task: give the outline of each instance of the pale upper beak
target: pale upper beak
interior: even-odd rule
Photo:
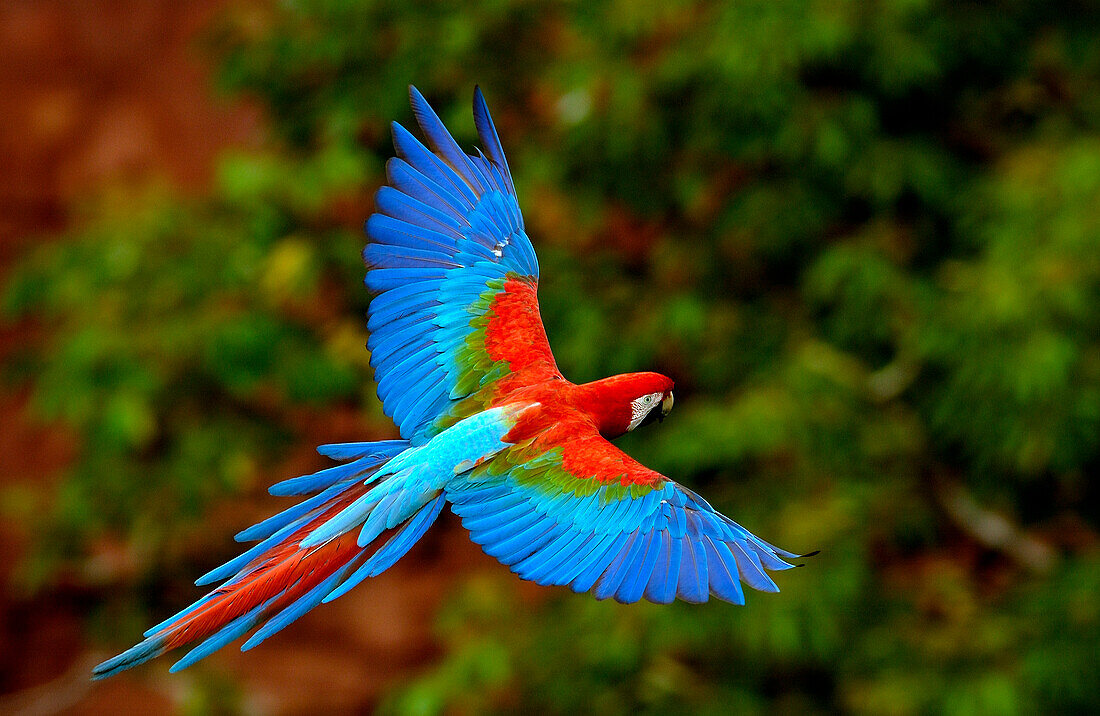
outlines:
[[[673,393],[670,391],[662,400],[660,408],[660,413],[658,419],[660,421],[670,413],[674,403]]]

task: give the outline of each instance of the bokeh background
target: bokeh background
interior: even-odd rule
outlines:
[[[0,433],[0,712],[480,713],[484,712],[986,714],[1090,712],[1100,706],[1100,111],[1100,14],[1092,2],[595,1],[377,2],[12,2],[0,5],[0,290],[3,429]],[[472,145],[471,88],[480,83],[497,120],[542,268],[542,311],[561,370],[574,381],[651,368],[676,379],[677,408],[669,421],[622,441],[633,456],[692,487],[761,536],[791,550],[822,550],[805,568],[780,575],[781,595],[748,594],[748,606],[623,606],[523,584],[470,543],[449,515],[396,567],[243,656],[231,648],[174,677],[166,659],[101,684],[86,681],[91,664],[133,643],[144,628],[200,596],[191,579],[236,553],[231,534],[287,504],[265,494],[268,483],[325,466],[314,444],[394,436],[374,392],[365,344],[360,228],[391,152],[388,121],[411,122],[407,84],[424,90],[464,146]]]

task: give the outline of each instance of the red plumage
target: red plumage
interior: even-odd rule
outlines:
[[[560,375],[550,348],[539,310],[536,292],[537,286],[533,281],[517,278],[509,278],[505,281],[503,290],[495,295],[487,313],[488,321],[485,331],[485,348],[492,361],[507,361],[512,374],[506,377],[515,384],[528,384]]]
[[[300,541],[313,530],[348,506],[370,488],[364,484],[346,491],[327,505],[317,516],[291,533],[276,546],[264,552],[241,571],[247,573],[238,581],[232,581],[213,591],[213,597],[198,608],[165,627],[161,632],[167,637],[166,649],[172,649],[204,638],[216,632],[228,623],[283,592],[265,611],[271,615],[290,604],[354,559],[368,556],[356,543],[356,533],[346,533],[324,544],[305,550],[299,548]],[[375,545],[383,544],[385,540],[376,540]]]
[[[506,441],[519,444],[530,440],[532,454],[538,454],[557,448],[563,449],[563,468],[580,478],[606,482],[652,486],[663,483],[666,478],[636,462],[624,453],[608,451],[606,440],[624,434],[629,426],[631,401],[639,396],[654,393],[668,394],[673,390],[673,380],[656,373],[643,372],[615,376],[577,386],[562,377],[514,390],[497,404],[534,401],[540,404],[538,408],[525,412],[516,425],[505,437]]]

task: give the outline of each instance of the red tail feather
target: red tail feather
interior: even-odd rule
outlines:
[[[357,533],[351,531],[323,544],[305,550],[299,549],[299,542],[315,528],[342,510],[366,491],[366,485],[343,493],[314,518],[242,569],[241,576],[214,590],[208,600],[192,612],[186,614],[160,631],[166,639],[165,648],[170,650],[212,635],[227,624],[273,598],[278,596],[264,611],[271,615],[290,604],[356,558],[366,559],[373,550],[357,546]]]
[[[171,669],[183,669],[254,629],[258,629],[241,648],[255,646],[325,600],[333,599],[369,576],[377,575],[401,558],[434,522],[445,501],[440,491],[425,491],[418,482],[406,494],[405,473],[375,474],[380,467],[406,448],[408,443],[393,441],[350,464],[340,472],[325,471],[282,483],[293,494],[324,489],[323,493],[241,533],[263,542],[200,578],[200,584],[228,580],[177,616],[147,632],[146,640],[93,668],[93,678],[105,678],[189,643],[202,641]],[[359,501],[368,493],[381,488],[376,499]],[[358,544],[359,539],[371,539],[365,548]]]

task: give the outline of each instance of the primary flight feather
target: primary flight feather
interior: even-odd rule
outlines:
[[[320,603],[330,601],[391,566],[419,540],[448,502],[476,543],[522,578],[626,602],[706,602],[710,595],[743,605],[742,583],[761,591],[779,591],[767,572],[788,569],[796,555],[768,544],[712,508],[701,496],[631,459],[608,441],[668,413],[672,406],[672,380],[656,373],[632,373],[576,386],[558,372],[536,303],[538,269],[502,146],[480,90],[474,90],[474,119],[483,150],[468,156],[457,144],[422,95],[410,87],[411,105],[426,144],[394,122],[395,157],[387,163],[387,184],[376,193],[376,211],[366,223],[366,286],[374,295],[368,312],[369,348],[384,412],[395,421],[402,439],[320,446],[319,452],[344,464],[272,485],[273,495],[313,495],[237,535],[238,540],[258,544],[197,580],[200,585],[221,583],[202,599],[145,633],[145,641],[94,668],[94,678],[105,678],[186,644],[202,641],[171,669],[181,669],[256,628],[241,649],[255,646]]]

